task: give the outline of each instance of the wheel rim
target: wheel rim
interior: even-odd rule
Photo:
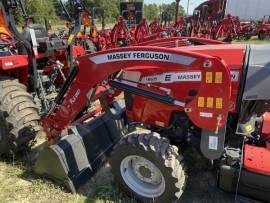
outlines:
[[[155,198],[160,196],[164,193],[165,189],[165,180],[162,174],[158,168],[150,161],[140,156],[131,155],[133,156],[128,156],[121,161],[120,168],[121,174],[123,179],[130,189],[141,196],[149,198]]]

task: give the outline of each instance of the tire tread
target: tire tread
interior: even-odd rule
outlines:
[[[0,154],[16,153],[28,148],[34,140],[38,131],[43,130],[39,123],[40,117],[38,114],[38,109],[34,103],[33,98],[26,90],[26,87],[22,84],[16,79],[9,78],[5,77],[0,77],[0,109],[1,115],[5,115],[3,119],[5,123],[2,128],[6,128],[5,143],[5,147],[1,147]]]

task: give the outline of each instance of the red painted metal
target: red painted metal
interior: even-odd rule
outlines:
[[[238,45],[234,45],[229,44],[221,46],[214,45],[210,45],[205,48],[205,46],[195,46],[187,48],[191,51],[205,54],[217,57],[223,60],[226,64],[228,68],[231,73],[232,85],[232,89],[230,101],[230,112],[232,112],[236,113],[236,112],[238,93],[240,86],[240,85],[242,74],[243,63],[245,59],[245,45],[240,44]],[[182,49],[186,49],[185,47]]]
[[[145,18],[143,18],[139,25],[136,27],[135,34],[135,41],[137,41],[132,44],[135,45],[135,44],[145,42],[159,39],[161,37],[161,33],[165,31],[164,30],[160,28],[155,20],[150,24],[151,26],[152,27],[148,26],[147,21]]]
[[[264,139],[268,138],[270,135],[270,113],[268,112],[264,114],[263,117],[262,133],[261,135],[262,137],[260,138]]]
[[[220,46],[204,46],[200,50],[200,46],[194,47],[187,47],[181,50],[186,50],[214,56],[220,58],[227,54],[226,60],[222,60],[226,65],[226,69],[229,71],[238,71],[239,74],[237,82],[232,82],[232,95],[227,97],[231,99],[228,102],[228,106],[231,112],[235,112],[238,91],[240,79],[240,73],[242,66],[244,55],[244,46],[235,46],[227,45],[226,44],[227,48]],[[132,111],[128,112],[129,117],[137,121],[141,121],[154,125],[156,121],[164,123],[164,127],[168,127],[170,119],[171,113],[180,109],[173,107],[169,107],[165,105],[158,102],[137,96],[134,99],[134,107]],[[195,101],[195,99],[188,96],[191,89],[195,89],[196,90],[200,89],[200,85],[204,85],[202,83],[190,82],[177,85],[178,84],[167,84],[153,83],[154,85],[161,86],[165,88],[169,89],[176,95],[182,95],[175,98],[179,99],[177,100],[183,101],[190,100]],[[140,72],[142,77],[161,74],[170,72],[174,71],[166,67],[161,68],[155,67],[148,67],[142,70],[140,67],[127,69],[127,71],[136,72]],[[209,112],[209,109],[205,108],[194,110],[195,114],[194,117],[201,118],[198,116],[198,112]],[[179,66],[177,71],[189,71],[191,70],[184,67]],[[194,64],[192,64],[192,70],[201,70]],[[218,87],[213,87],[213,91],[218,91]],[[208,93],[212,91],[207,90],[208,94],[208,98],[212,96]],[[204,95],[202,92],[201,96],[207,97],[207,93]],[[221,94],[226,94],[224,88]],[[199,125],[197,121],[192,121],[196,124]],[[204,52],[203,53],[202,49],[209,50]],[[230,65],[226,64],[227,59]],[[228,80],[229,87],[231,83]],[[194,102],[192,107],[194,108],[195,102]],[[140,88],[144,88],[141,85]],[[205,124],[204,128],[207,128]],[[226,49],[222,51],[222,49]],[[226,106],[227,104],[223,104]]]
[[[249,171],[266,175],[270,176],[270,164],[269,160],[270,154],[270,149],[268,148],[269,149],[262,147],[254,146],[247,144],[245,145],[244,154],[244,167]]]
[[[126,41],[131,40],[131,37],[127,27],[122,16],[120,16],[117,23],[112,30],[110,34],[111,38],[112,48],[116,48],[118,45],[118,40],[124,40]]]
[[[232,15],[227,15],[214,29],[215,30],[214,32],[215,34],[214,39],[227,38],[233,38],[238,35],[237,34],[236,29],[233,22],[234,21],[234,17],[230,16]]]
[[[72,49],[73,49],[72,53],[75,58],[79,57],[77,56],[81,56],[85,54],[86,54],[86,52],[84,48],[82,47],[84,46],[73,46]]]
[[[260,22],[257,24],[256,31],[256,36],[257,34],[259,39],[264,39],[266,37],[270,37],[270,16],[264,16],[264,19]]]
[[[145,37],[151,34],[150,29],[148,25],[147,21],[144,17],[142,20],[136,28],[135,35],[135,39],[137,42],[141,42]]]
[[[236,16],[234,22],[234,26],[235,24],[237,34],[239,38],[243,38],[243,37],[247,40],[251,38],[255,33],[256,25],[251,21],[240,22],[239,18],[240,17]]]
[[[244,167],[248,170],[253,172],[262,174],[266,175],[270,175],[270,164],[269,160],[270,154],[270,139],[269,141],[270,135],[270,113],[268,112],[263,115],[263,122],[261,132],[261,140],[266,140],[265,143],[265,147],[261,146],[255,146],[247,144],[245,145],[244,158]]]
[[[214,45],[223,44],[227,44],[227,43],[215,40],[201,38],[195,37],[172,37],[170,38],[163,38],[161,39],[148,41],[140,43],[137,45],[135,46],[154,46],[161,47],[174,48],[186,46],[195,45]]]
[[[186,27],[187,26],[186,19],[184,17],[180,16],[178,16],[176,22],[172,25],[171,29],[169,29],[170,36],[172,37],[176,37],[181,36],[183,31]]]
[[[163,87],[171,90],[171,96],[182,102],[187,102],[186,108],[193,111],[187,113],[191,121],[196,125],[201,128],[212,130],[222,126],[226,121],[227,115],[229,111],[232,85],[229,67],[224,60],[216,56],[213,46],[204,46],[205,49],[213,49],[207,54],[201,53],[197,53],[196,49],[171,49],[159,47],[137,47],[116,49],[89,55],[78,57],[79,71],[67,93],[62,103],[54,112],[43,119],[43,124],[51,136],[55,136],[63,129],[69,126],[89,101],[87,97],[89,90],[108,78],[111,75],[123,69],[127,71],[140,71],[141,77],[173,72],[194,71],[200,71],[202,75],[202,82],[185,83],[157,84]],[[170,106],[144,98],[136,96],[134,100],[134,111],[127,112],[128,118],[149,124],[153,124],[157,121],[164,122],[164,128],[168,125],[170,115],[175,111],[183,111],[184,109],[178,106]],[[127,54],[134,54],[144,52],[155,52],[167,54],[175,54],[175,58],[188,57],[194,58],[194,62],[188,66],[174,63],[169,61],[165,62],[150,60],[117,59],[113,60],[109,60],[107,56],[119,53],[123,52]],[[219,98],[223,100],[222,109],[201,107],[198,107],[198,103],[199,97],[208,97]],[[232,49],[239,50],[234,52],[239,55],[234,57],[241,58],[244,52],[244,47],[239,45],[226,45],[223,51],[224,53],[231,53]],[[212,72],[214,82],[216,72],[222,73],[222,84],[213,83],[209,84],[205,81],[207,72]],[[198,91],[197,95],[192,97],[188,96],[190,89],[195,89]],[[216,45],[216,49],[221,51],[224,45],[220,46]],[[212,116],[207,118],[203,116],[203,113],[208,113]],[[95,58],[99,59],[99,63],[94,63],[93,60]],[[221,121],[217,123],[217,117],[221,115]],[[205,69],[202,65],[205,64]],[[208,67],[209,63],[211,67]]]
[[[26,55],[13,55],[15,56],[10,56],[0,57],[0,68],[5,71],[6,71],[19,68],[28,68],[29,63],[28,62],[28,56]]]
[[[158,23],[158,19],[156,18],[150,23],[149,28],[152,34],[153,33],[159,32],[160,28],[161,30],[162,28],[161,29]]]

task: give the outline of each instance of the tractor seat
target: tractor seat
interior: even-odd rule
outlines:
[[[38,24],[30,24],[25,27],[22,34],[26,40],[30,42],[32,45],[37,47],[39,53],[44,53],[61,49],[66,49],[67,47],[67,45],[65,41],[61,39],[55,38],[50,39],[48,33],[44,27],[42,25]],[[35,31],[31,33],[31,30],[33,30]]]
[[[49,37],[47,32],[43,26],[39,24],[32,24],[28,25],[24,28],[23,33],[24,38],[26,39],[30,42],[32,42],[32,38],[30,30],[33,29],[34,31],[37,42],[49,40]]]

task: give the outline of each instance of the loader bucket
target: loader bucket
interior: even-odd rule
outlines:
[[[92,177],[106,162],[114,146],[119,140],[121,136],[121,131],[125,123],[123,108],[114,110],[114,114],[117,115],[117,120],[112,117],[107,112],[87,123],[76,125],[71,127],[67,136],[63,137],[58,143],[50,146],[41,151],[39,156],[34,166],[34,170],[37,175],[44,176],[55,181],[56,183],[65,185],[67,189],[74,193]]]

